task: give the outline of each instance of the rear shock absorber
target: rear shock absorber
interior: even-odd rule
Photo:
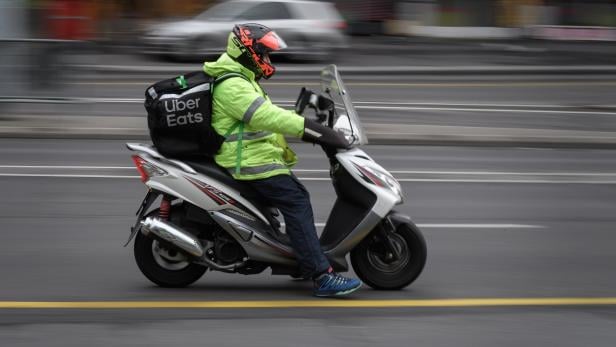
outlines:
[[[171,206],[171,202],[169,198],[165,195],[164,194],[160,204],[159,213],[159,218],[163,220],[168,220],[169,218]]]

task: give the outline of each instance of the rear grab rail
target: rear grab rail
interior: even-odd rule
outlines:
[[[190,174],[198,174],[193,168],[186,164],[180,161],[175,160],[166,158],[159,153],[153,146],[145,144],[135,143],[126,143],[126,147],[132,151],[142,152],[154,158],[171,164]]]

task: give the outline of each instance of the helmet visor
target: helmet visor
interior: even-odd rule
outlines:
[[[281,50],[287,48],[287,45],[283,39],[277,35],[274,31],[270,31],[261,38],[256,41],[264,48],[266,52],[269,52]]]

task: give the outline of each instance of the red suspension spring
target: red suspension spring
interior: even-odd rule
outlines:
[[[168,220],[170,212],[171,205],[171,201],[165,196],[164,195],[161,201],[159,212],[159,218],[163,220]]]

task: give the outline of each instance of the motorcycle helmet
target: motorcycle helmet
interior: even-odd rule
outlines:
[[[255,73],[257,78],[263,77],[268,80],[274,73],[276,69],[272,64],[269,56],[269,52],[278,51],[287,47],[286,43],[271,29],[263,25],[255,23],[237,24],[228,38],[227,54]]]

